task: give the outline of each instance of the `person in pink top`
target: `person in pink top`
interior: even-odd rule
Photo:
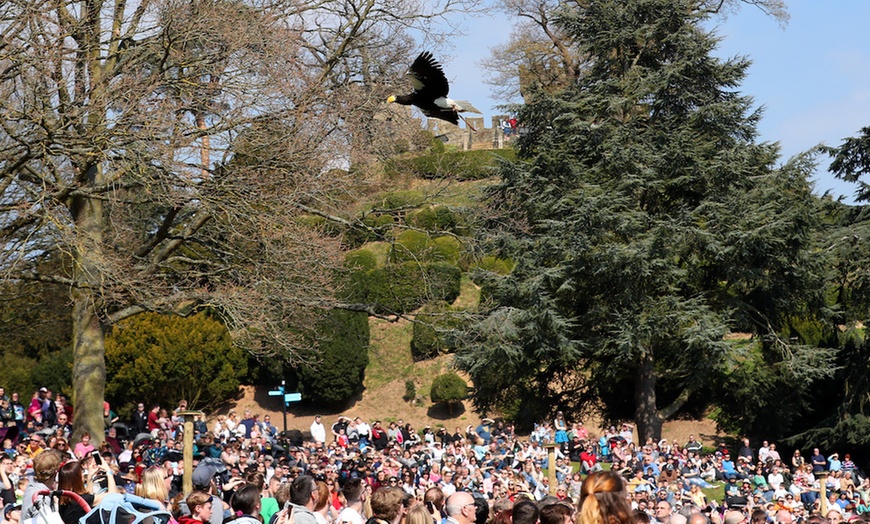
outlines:
[[[95,450],[95,448],[90,442],[90,436],[88,432],[84,432],[81,438],[81,441],[76,444],[74,448],[74,453],[77,458],[81,460],[91,452]]]

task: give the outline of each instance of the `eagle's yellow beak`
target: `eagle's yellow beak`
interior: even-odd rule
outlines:
[[[388,103],[394,103],[396,99],[397,98],[393,95],[392,95],[388,97],[387,100]]]

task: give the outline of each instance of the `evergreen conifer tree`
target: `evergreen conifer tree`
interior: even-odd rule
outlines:
[[[709,405],[716,387],[742,362],[739,349],[722,338],[732,330],[748,331],[762,338],[763,359],[785,383],[799,377],[805,381],[791,383],[795,409],[801,409],[809,378],[829,372],[830,353],[781,338],[781,329],[793,314],[817,315],[821,304],[821,262],[809,252],[815,202],[806,179],[812,164],[802,157],[776,169],[777,146],[756,141],[759,112],[752,109],[752,100],[736,91],[750,63],[744,58],[722,60],[712,55],[717,39],[699,26],[704,17],[686,0],[607,0],[566,5],[557,20],[587,58],[587,66],[567,89],[555,95],[530,88],[519,116],[526,133],[520,143],[520,161],[502,168],[500,183],[491,189],[488,200],[496,219],[490,232],[505,257],[517,261],[510,276],[490,275],[485,285],[491,300],[486,316],[476,326],[457,362],[474,378],[476,407],[485,410],[497,407],[521,418],[538,420],[558,407],[581,412],[597,401],[607,419],[635,418],[641,438],[660,438],[662,422],[682,410]]]

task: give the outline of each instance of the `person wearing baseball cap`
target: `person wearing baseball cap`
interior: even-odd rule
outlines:
[[[20,522],[21,510],[22,507],[21,504],[13,503],[5,505],[3,512],[3,520],[4,524],[17,524]]]

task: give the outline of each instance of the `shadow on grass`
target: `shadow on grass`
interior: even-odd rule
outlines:
[[[462,415],[466,411],[465,407],[461,402],[451,404],[445,403],[440,403],[432,405],[427,411],[427,415],[431,418],[439,420],[447,420],[455,418]]]

